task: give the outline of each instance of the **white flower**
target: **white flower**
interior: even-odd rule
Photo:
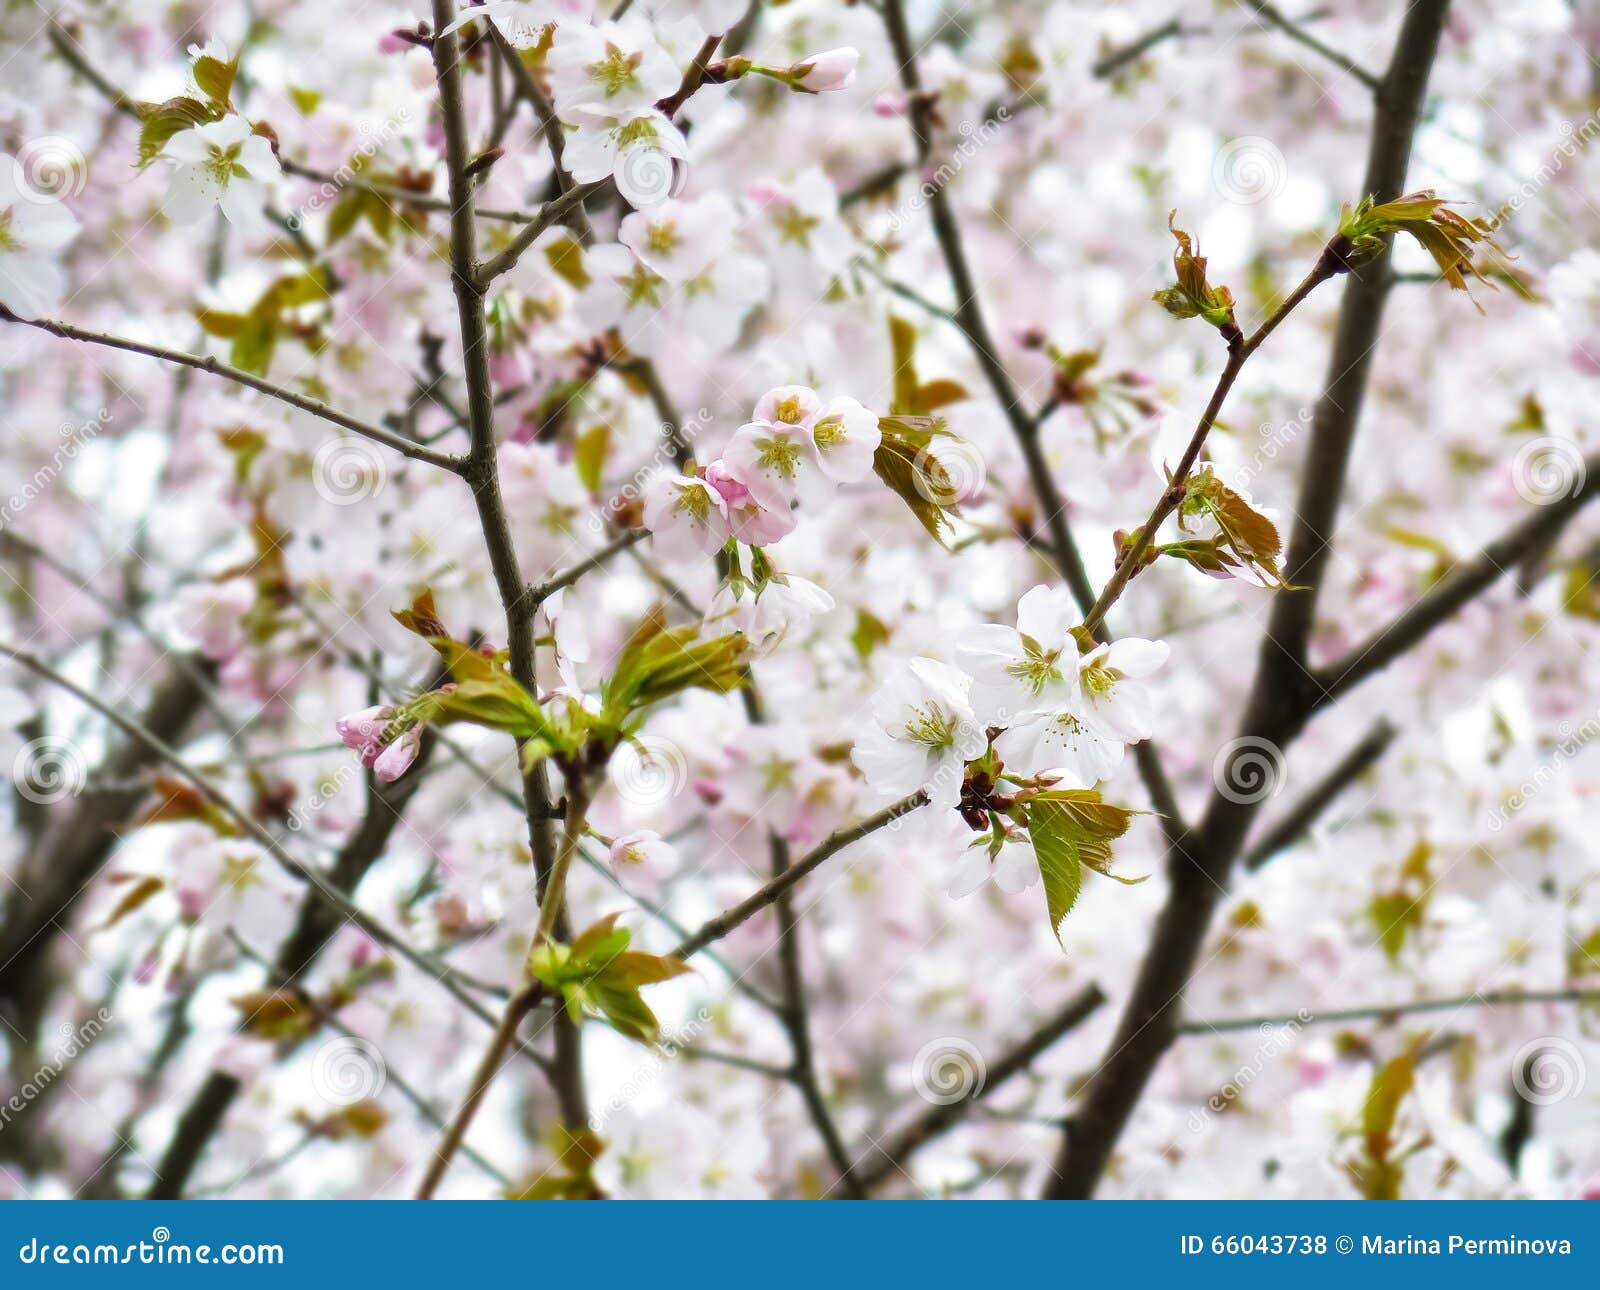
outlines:
[[[615,837],[611,843],[609,857],[613,872],[628,890],[648,894],[657,890],[662,879],[668,877],[679,868],[680,853],[657,832],[646,829],[637,830]]]
[[[729,254],[716,259],[706,270],[684,283],[670,306],[681,323],[678,332],[695,338],[716,351],[727,350],[738,338],[745,318],[753,307],[766,299],[770,285],[770,274],[762,262],[749,255]]]
[[[987,834],[974,840],[962,853],[947,889],[952,898],[961,899],[975,892],[991,879],[1005,893],[1014,895],[1026,890],[1039,880],[1038,862],[1032,846],[1022,834],[1008,839],[991,861]]]
[[[756,594],[735,595],[731,585],[720,588],[707,611],[707,621],[716,623],[720,631],[741,631],[758,654],[766,652],[791,630],[804,627],[817,615],[831,611],[835,604],[831,595],[817,584],[796,576],[784,575],[782,579],[769,582]]]
[[[0,154],[0,305],[28,319],[51,313],[59,304],[65,289],[65,277],[54,256],[77,236],[80,225],[60,201],[46,200],[26,186],[21,165],[9,155]]]
[[[726,507],[720,494],[699,477],[661,472],[652,477],[646,485],[643,494],[645,526],[651,531],[656,550],[665,560],[688,561],[698,554],[712,554],[727,541],[729,534]]]
[[[951,806],[958,800],[966,761],[982,754],[987,742],[984,729],[976,722],[967,698],[968,678],[956,668],[925,657],[911,658],[905,671],[892,676],[872,698],[873,723],[856,743],[852,757],[873,788],[897,797],[925,787],[934,806]]]
[[[790,69],[795,77],[795,87],[814,93],[841,90],[854,82],[859,56],[857,49],[845,47],[821,52]]]
[[[564,120],[572,121],[582,108],[600,107],[607,116],[624,119],[643,114],[678,88],[682,74],[672,58],[653,36],[647,24],[624,21],[593,26],[573,23],[559,24],[547,59],[555,108]]]
[[[874,457],[881,440],[877,416],[853,398],[842,396],[831,400],[814,420],[811,427],[812,440],[818,465],[823,475],[837,484],[857,483],[868,478],[872,474]]]
[[[958,641],[957,654],[962,665],[973,677],[971,700],[976,715],[987,724],[1011,726],[1041,712],[1074,710],[1080,695],[1078,646],[1070,631],[1078,620],[1077,609],[1066,590],[1040,585],[1025,593],[1018,604],[1016,630],[993,623],[969,628]]]
[[[681,164],[689,157],[687,141],[675,125],[663,114],[654,109],[623,117],[615,116],[602,106],[596,105],[574,110],[576,130],[568,137],[562,160],[573,178],[585,184],[615,178],[620,192],[635,206],[653,204],[676,194],[685,179]]]
[[[1148,738],[1152,732],[1154,698],[1144,680],[1163,664],[1169,652],[1165,643],[1129,638],[1100,646],[1079,661],[1079,698],[1071,708],[1051,713],[1007,732],[999,744],[1002,755],[1012,767],[1026,767],[1030,774],[1055,770],[1075,780],[1078,786],[1089,787],[1109,777],[1122,762],[1125,745]]]
[[[1085,723],[1104,737],[1120,739],[1125,743],[1134,743],[1149,738],[1153,732],[1154,694],[1144,680],[1160,669],[1170,653],[1167,644],[1136,638],[1126,638],[1098,647],[1080,660],[1081,716]]]
[[[163,209],[174,224],[185,225],[199,222],[217,204],[230,222],[249,225],[258,222],[265,199],[265,184],[280,175],[279,164],[267,139],[254,133],[243,118],[232,113],[218,121],[182,130],[168,141],[162,155],[176,163]]]
[[[588,249],[584,255],[584,269],[590,280],[577,300],[577,313],[584,324],[600,332],[617,326],[626,341],[635,346],[651,328],[667,298],[669,286],[666,280],[638,260],[627,248],[614,242]]]
[[[696,201],[666,200],[629,214],[619,226],[618,241],[629,247],[642,263],[668,281],[679,283],[700,276],[731,243],[736,217],[732,202],[717,193]]]
[[[774,510],[788,510],[804,483],[808,496],[820,486],[820,473],[815,461],[809,431],[804,425],[782,422],[755,421],[742,426],[730,440],[722,456],[725,466],[762,506]]]

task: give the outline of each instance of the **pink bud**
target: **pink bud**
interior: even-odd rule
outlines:
[[[392,782],[402,776],[415,760],[420,749],[421,726],[414,725],[385,747],[371,765],[379,781]]]
[[[840,90],[853,83],[859,59],[858,50],[845,47],[822,52],[791,69],[796,75],[795,83],[798,88],[814,93]]]

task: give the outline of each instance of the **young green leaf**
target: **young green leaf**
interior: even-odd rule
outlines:
[[[1083,865],[1126,884],[1140,882],[1143,878],[1125,878],[1111,873],[1111,842],[1126,833],[1135,811],[1104,802],[1097,790],[1054,789],[1041,792],[1028,803],[1028,830],[1040,868],[1052,931],[1061,943],[1061,925],[1080,895]]]

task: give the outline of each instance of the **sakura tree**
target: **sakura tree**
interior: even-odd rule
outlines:
[[[0,1174],[9,1195],[610,1197],[1575,1196],[1600,1187],[1600,1079],[1587,1088],[1600,970],[1595,814],[1600,535],[1585,507],[1600,485],[1588,421],[1600,368],[1594,21],[1559,0],[1358,2],[1302,13],[1251,1],[953,5],[887,0],[496,0],[463,6],[49,2],[8,12],[0,122],[0,374],[5,421],[0,710],[12,779],[0,909],[0,1006],[6,1055]]]

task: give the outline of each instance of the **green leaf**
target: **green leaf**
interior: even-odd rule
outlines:
[[[161,878],[153,875],[146,875],[139,878],[117,904],[110,914],[95,930],[103,930],[111,928],[142,906],[162,890],[165,884]]]
[[[189,96],[179,96],[160,103],[138,103],[137,108],[142,124],[138,145],[137,166],[142,169],[150,165],[173,136],[192,127],[218,120],[224,115],[224,110],[214,104],[204,102]]]
[[[292,86],[288,90],[297,108],[303,116],[311,116],[320,104],[322,100],[322,94],[318,91],[302,87]]]
[[[260,375],[268,371],[277,340],[277,318],[253,313],[245,319],[235,336],[230,351],[230,363],[244,371]]]
[[[574,465],[580,480],[591,493],[598,492],[602,484],[604,464],[611,440],[611,427],[604,423],[599,423],[580,433],[574,441]]]
[[[1052,931],[1061,944],[1061,925],[1080,895],[1083,866],[1123,882],[1140,882],[1143,878],[1126,879],[1111,873],[1111,842],[1126,833],[1135,811],[1104,802],[1098,790],[1055,790],[1041,792],[1028,803],[1028,830],[1040,868]]]
[[[1401,1102],[1415,1085],[1415,1048],[1383,1065],[1373,1076],[1362,1111],[1361,1126],[1366,1158],[1352,1163],[1348,1171],[1366,1198],[1373,1200],[1399,1200],[1403,1173],[1401,1163],[1395,1156],[1394,1128]]]
[[[1170,212],[1168,227],[1178,245],[1172,257],[1177,280],[1176,285],[1156,291],[1152,297],[1173,316],[1180,319],[1199,317],[1231,338],[1239,335],[1233,312],[1234,302],[1231,291],[1226,287],[1212,287],[1207,278],[1207,259],[1199,254],[1188,233],[1175,226],[1175,210]]]
[[[688,965],[674,958],[628,950],[632,933],[615,925],[619,915],[613,913],[587,928],[569,947],[558,942],[544,942],[530,951],[527,964],[528,975],[561,993],[569,1016],[578,1023],[586,1012],[598,1014],[623,1035],[651,1045],[659,1038],[659,1022],[638,991],[642,988],[689,972]]]
[[[947,512],[953,511],[958,488],[928,446],[938,437],[955,438],[937,420],[928,417],[890,416],[879,419],[880,442],[874,456],[874,471],[882,482],[903,500],[930,535],[944,545],[946,530],[951,527]]]
[[[202,56],[196,59],[193,70],[196,85],[214,105],[225,108],[230,105],[231,91],[238,68],[238,58],[225,62],[210,56]]]

